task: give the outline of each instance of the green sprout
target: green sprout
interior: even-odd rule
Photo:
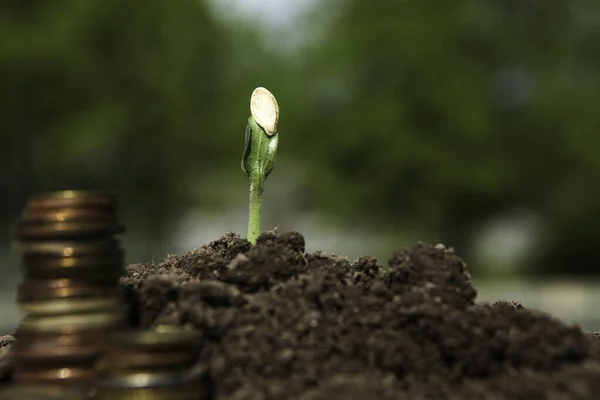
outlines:
[[[260,232],[260,224],[263,192],[266,179],[274,169],[278,142],[277,126],[279,117],[279,108],[275,98],[266,88],[258,87],[252,93],[250,105],[251,114],[249,118],[245,133],[245,147],[241,167],[250,180],[250,198],[248,232],[248,239],[251,244],[255,245]]]

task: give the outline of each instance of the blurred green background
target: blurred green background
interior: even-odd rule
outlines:
[[[31,192],[72,188],[110,190],[121,195],[121,218],[129,230],[123,239],[129,262],[154,260],[200,246],[230,230],[246,236],[248,183],[240,167],[250,95],[255,86],[265,86],[275,94],[280,106],[280,143],[276,170],[267,182],[263,229],[296,230],[306,235],[308,250],[323,250],[349,256],[374,255],[384,264],[394,250],[418,241],[446,243],[466,259],[482,294],[521,300],[536,295],[530,303],[553,312],[571,302],[580,311],[579,321],[600,330],[600,318],[592,315],[600,301],[592,285],[600,264],[600,135],[600,3],[596,0],[402,0],[375,2],[364,0],[148,0],[143,2],[68,0],[64,1],[4,0],[0,3],[0,191],[0,224],[6,233],[2,254],[7,278],[2,285],[10,296],[19,280],[18,261],[9,249],[9,230]],[[548,292],[544,282],[565,282],[568,278],[571,292],[559,297],[560,285]],[[547,306],[540,298],[563,299]]]

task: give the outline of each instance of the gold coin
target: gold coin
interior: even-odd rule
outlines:
[[[17,300],[22,303],[42,299],[71,298],[74,297],[96,297],[100,296],[107,297],[116,297],[120,296],[122,292],[120,288],[112,285],[108,286],[99,286],[88,283],[70,279],[55,279],[53,280],[28,280],[19,286],[17,292]]]
[[[116,221],[76,221],[74,222],[38,223],[19,222],[14,230],[14,236],[20,239],[43,239],[64,238],[81,237],[97,235],[110,235],[124,233],[124,228],[116,224]]]
[[[117,297],[113,298],[95,297],[97,298],[83,298],[51,299],[19,303],[19,309],[23,312],[32,315],[52,315],[69,314],[109,310],[120,307],[122,303],[122,299]]]
[[[198,332],[174,326],[164,326],[156,330],[136,330],[117,332],[111,336],[111,343],[113,346],[134,348],[132,347],[141,347],[149,349],[172,349],[199,346],[202,335]]]
[[[114,254],[122,254],[118,241],[113,239],[106,240],[66,241],[35,241],[13,242],[13,250],[22,253],[26,256],[33,256],[64,257],[85,257],[95,255],[100,255],[109,253]]]
[[[111,311],[95,312],[78,314],[51,316],[38,316],[28,315],[23,318],[19,327],[20,332],[59,333],[79,333],[94,330],[99,330],[122,327],[125,323],[126,317],[124,310],[120,308]]]

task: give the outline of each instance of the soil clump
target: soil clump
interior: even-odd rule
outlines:
[[[472,400],[597,399],[600,392],[600,340],[595,336],[536,311],[526,309],[516,303],[476,304],[476,292],[464,263],[451,249],[422,243],[395,253],[385,269],[374,258],[362,257],[352,263],[345,258],[319,252],[306,254],[304,236],[294,232],[281,234],[270,232],[261,235],[255,248],[232,232],[205,246],[182,255],[169,256],[162,263],[130,265],[120,283],[126,288],[133,324],[146,327],[168,324],[191,325],[203,334],[203,345],[195,368],[205,376],[207,384],[206,398],[223,400],[276,399],[321,400],[338,398],[349,400],[395,399],[404,400],[433,399]]]
[[[4,383],[10,380],[12,373],[12,361],[10,351],[13,346],[15,341],[15,337],[8,335],[0,336],[0,384]]]

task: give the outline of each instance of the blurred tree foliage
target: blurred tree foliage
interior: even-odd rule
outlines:
[[[0,3],[0,80],[2,133],[0,137],[1,144],[0,205],[9,211],[2,216],[14,217],[29,192],[73,187],[112,190],[122,194],[124,206],[123,215],[137,223],[143,223],[149,236],[160,234],[160,224],[165,218],[189,205],[198,189],[190,190],[188,176],[206,170],[216,163],[225,141],[213,134],[217,123],[216,110],[222,85],[220,48],[224,38],[204,4],[197,0],[126,2],[115,0],[92,1],[76,0],[53,2],[30,0],[6,0]]]
[[[557,271],[575,273],[597,272],[600,256],[596,250],[600,234],[594,227],[600,216],[600,137],[594,130],[600,123],[600,114],[594,110],[600,100],[600,2],[580,0],[461,0],[445,2],[408,0],[380,2],[349,0],[341,8],[332,0],[325,5],[335,11],[324,41],[316,47],[307,73],[316,77],[310,101],[313,106],[311,117],[294,122],[301,135],[290,135],[314,177],[312,189],[322,205],[350,219],[375,217],[398,230],[416,226],[430,233],[465,252],[475,226],[486,218],[521,207],[540,213],[545,222],[542,249],[536,262],[542,272]]]

